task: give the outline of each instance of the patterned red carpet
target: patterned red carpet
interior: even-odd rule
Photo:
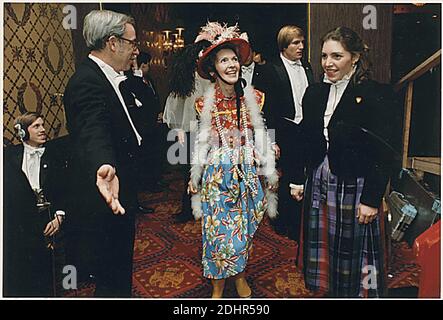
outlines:
[[[139,195],[141,204],[155,208],[154,214],[142,215],[137,216],[136,236],[134,250],[133,297],[140,298],[210,298],[211,288],[210,281],[202,277],[201,258],[201,226],[199,222],[175,223],[173,218],[181,209],[181,191],[184,187],[179,171],[172,170],[163,177],[169,187],[166,191],[154,194],[144,193]],[[247,279],[251,286],[254,298],[299,298],[316,297],[305,288],[302,273],[295,267],[295,260],[297,249],[297,243],[275,233],[270,225],[269,220],[265,219],[258,229],[254,241],[254,248],[246,271]],[[417,283],[416,278],[418,271],[415,265],[406,264],[401,250],[394,250],[392,267],[397,270],[391,273],[395,276],[389,279],[391,287],[413,286]],[[92,297],[93,285],[84,283],[79,285],[79,289],[65,296]],[[225,292],[225,296],[235,298],[236,294],[234,284],[227,281]],[[407,252],[407,247],[401,249]]]
[[[418,289],[419,283],[420,267],[414,263],[415,259],[413,256],[412,248],[409,248],[406,242],[399,243],[393,243],[392,247],[391,266],[388,275],[388,288],[393,289],[409,287],[417,287]]]

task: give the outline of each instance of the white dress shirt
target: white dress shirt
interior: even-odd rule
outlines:
[[[241,67],[242,73],[242,79],[243,77],[246,81],[248,86],[252,85],[252,81],[254,73],[255,63],[256,62],[252,62],[249,66],[243,66]]]
[[[303,66],[300,60],[292,61],[283,56],[281,52],[280,56],[286,69],[288,73],[291,85],[295,110],[295,115],[294,119],[284,118],[297,124],[298,124],[302,121],[303,117],[302,108],[302,101],[305,91],[308,86],[308,82],[306,74]]]
[[[40,172],[41,158],[45,151],[45,147],[41,147],[37,148],[31,146],[25,142],[23,143],[24,151],[22,165],[22,170],[26,176],[29,182],[32,189],[38,192],[42,191],[41,190],[40,181]],[[54,216],[65,216],[65,212],[62,210],[56,210]]]
[[[23,143],[24,147],[24,151],[22,165],[22,170],[26,176],[33,190],[40,190],[40,178],[39,180],[40,172],[40,168],[41,158],[45,150],[45,147],[36,148],[31,146],[26,143]]]
[[[345,76],[340,80],[334,83],[329,80],[325,73],[323,81],[326,83],[331,84],[329,94],[328,100],[324,116],[324,130],[323,132],[327,143],[327,147],[329,147],[328,126],[334,112],[337,106],[340,101],[353,73],[352,71],[350,74]]]
[[[127,77],[122,74],[116,72],[111,66],[107,64],[97,57],[89,53],[89,58],[95,62],[100,68],[113,87],[113,88],[117,95],[128,119],[136,137],[139,147],[141,144],[142,138],[135,127],[129,113],[126,105],[119,89],[119,85],[122,81],[126,80]]]

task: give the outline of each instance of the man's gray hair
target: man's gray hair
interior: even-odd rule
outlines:
[[[84,18],[83,32],[83,36],[86,42],[87,47],[92,50],[100,50],[104,48],[109,37],[113,36],[122,37],[125,31],[125,24],[130,24],[134,26],[135,22],[133,18],[127,15],[107,10],[93,10]]]

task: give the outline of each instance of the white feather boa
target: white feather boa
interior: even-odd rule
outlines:
[[[276,186],[278,182],[278,175],[275,166],[275,154],[271,147],[271,141],[264,125],[263,119],[260,113],[253,87],[249,86],[244,89],[245,105],[249,115],[251,123],[254,129],[254,140],[256,161],[258,165],[257,172],[260,175],[264,175],[269,185]],[[210,149],[209,139],[211,132],[211,123],[212,111],[215,100],[215,84],[208,87],[204,96],[204,105],[201,114],[199,129],[197,135],[193,157],[191,171],[191,182],[193,186],[199,188],[204,168],[208,161],[208,156]],[[269,217],[273,218],[277,216],[277,204],[278,198],[275,192],[266,188],[265,193],[267,201],[267,213]],[[198,193],[193,195],[191,200],[192,204],[193,213],[196,220],[202,217],[203,213],[201,203],[201,199],[200,190]]]

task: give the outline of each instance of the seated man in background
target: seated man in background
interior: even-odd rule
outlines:
[[[43,117],[39,114],[34,112],[28,112],[15,119],[15,128],[22,144],[7,146],[4,151],[4,204],[3,247],[4,253],[3,290],[4,296],[13,297],[44,297],[55,296],[55,281],[57,270],[55,270],[54,251],[55,235],[59,230],[64,218],[64,211],[58,210],[63,208],[61,193],[63,189],[58,185],[60,181],[56,176],[55,150],[49,146],[43,147],[47,140]]]

